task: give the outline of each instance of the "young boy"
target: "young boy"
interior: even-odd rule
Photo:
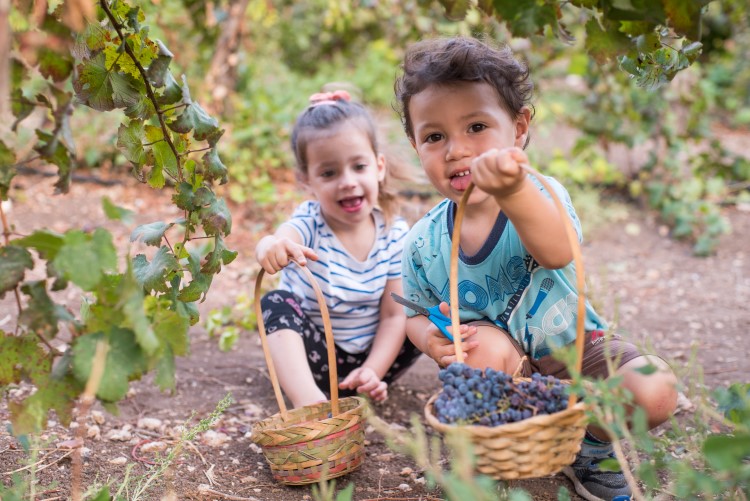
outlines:
[[[489,367],[512,374],[525,354],[529,357],[522,368],[525,376],[535,372],[569,378],[565,365],[551,357],[552,349],[575,341],[577,297],[571,251],[560,214],[545,189],[520,166],[529,162],[523,150],[529,140],[532,86],[527,68],[506,48],[496,48],[472,38],[457,38],[425,40],[410,47],[403,62],[403,74],[394,84],[404,128],[431,183],[445,198],[416,224],[407,236],[402,263],[405,297],[427,308],[441,303],[441,310],[448,316],[450,248],[456,205],[471,182],[477,185],[467,202],[460,236],[459,297],[462,326],[466,364],[483,369]],[[582,368],[584,376],[607,378],[607,358],[618,362],[616,374],[623,377],[623,384],[634,396],[634,403],[645,410],[651,428],[667,420],[676,407],[676,378],[662,359],[641,354],[633,345],[607,331],[607,325],[587,303],[585,323],[586,339]],[[622,473],[599,470],[599,462],[614,455],[603,431],[590,427],[576,461],[564,471],[582,497],[589,500],[607,500],[631,494]],[[454,346],[427,318],[407,309],[407,335],[414,344],[442,367],[456,361]],[[565,188],[552,178],[546,178],[562,201],[581,239],[580,223]],[[635,369],[653,364],[660,370],[646,377]]]

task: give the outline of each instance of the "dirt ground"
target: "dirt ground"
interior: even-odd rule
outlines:
[[[608,223],[587,234],[583,250],[593,300],[607,318],[614,319],[619,330],[639,342],[647,342],[672,363],[683,382],[701,380],[711,388],[737,381],[750,382],[750,346],[745,337],[750,327],[750,211],[745,207],[726,209],[734,229],[733,234],[722,239],[717,255],[707,258],[693,257],[689,245],[671,240],[666,229],[648,212],[627,204]],[[284,501],[311,499],[311,487],[284,487],[274,482],[259,448],[252,443],[249,432],[255,422],[278,411],[256,333],[245,331],[235,349],[224,354],[200,325],[191,330],[191,356],[177,360],[177,388],[173,395],[158,392],[148,378],[134,384],[117,417],[97,407],[88,419],[90,438],[85,441],[84,487],[111,483],[113,492],[122,484],[127,466],[132,466],[130,479],[149,473],[156,449],[173,446],[176,429],[195,411],[196,420],[208,416],[222,397],[230,392],[235,400],[215,427],[188,445],[171,474],[164,477],[179,499],[248,499]],[[115,176],[118,183],[110,186],[76,182],[68,196],[52,196],[52,179],[25,175],[16,178],[15,201],[7,215],[20,235],[45,226],[62,232],[70,227],[106,225],[116,236],[118,248],[123,248],[133,227],[105,221],[100,199],[106,194],[116,204],[139,211],[138,224],[176,216],[166,196],[144,188],[125,176]],[[361,468],[338,481],[338,488],[354,482],[354,500],[440,500],[440,491],[430,489],[412,459],[390,452],[381,436],[368,427],[365,462]],[[255,241],[269,228],[262,222],[270,216],[233,206],[233,233],[227,240],[228,247],[239,251],[239,257],[217,277],[202,308],[203,318],[213,308],[234,304],[239,293],[251,294],[256,271],[252,256]],[[412,414],[422,417],[424,402],[438,387],[435,364],[424,357],[391,387],[388,401],[373,408],[380,417],[397,427],[408,427]],[[68,499],[71,467],[69,452],[58,446],[73,435],[73,430],[60,426],[52,415],[48,429],[42,436],[36,466],[36,499]],[[24,453],[3,426],[0,432],[0,479],[8,486],[12,472],[29,464]],[[571,484],[561,476],[512,483],[530,492],[534,500],[554,500],[561,485],[573,490]],[[9,293],[0,304],[0,329],[14,329],[17,311]],[[75,306],[78,294],[71,291],[57,299]],[[694,352],[700,365],[687,374],[687,364]],[[284,215],[292,205],[284,201],[273,211]],[[159,499],[162,489],[156,489],[140,499]],[[0,404],[0,420],[7,422],[6,401]],[[199,494],[199,485],[209,486],[213,493]]]

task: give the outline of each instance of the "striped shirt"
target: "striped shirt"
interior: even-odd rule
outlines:
[[[401,263],[404,239],[409,227],[404,219],[398,217],[387,227],[382,212],[376,208],[372,213],[377,228],[375,241],[365,261],[358,261],[344,247],[323,218],[318,201],[308,201],[301,204],[288,222],[301,236],[303,245],[312,248],[319,257],[318,261],[308,260],[307,266],[315,277],[325,298],[329,313],[336,345],[348,353],[362,353],[370,348],[379,324],[381,299],[387,280],[401,280]],[[311,320],[323,331],[322,317],[314,291],[303,273],[295,265],[284,268],[281,273],[280,288],[290,291],[300,298],[302,308]]]

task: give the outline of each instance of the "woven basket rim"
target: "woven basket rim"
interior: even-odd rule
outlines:
[[[271,433],[289,430],[304,422],[311,422],[309,418],[303,421],[294,418],[302,417],[299,415],[305,415],[305,411],[311,407],[323,407],[331,405],[331,400],[293,409],[287,412],[288,419],[285,422],[282,418],[282,413],[278,412],[268,417],[257,422],[253,426],[253,435],[260,434]],[[330,424],[338,429],[345,429],[347,426],[339,427],[342,419],[348,416],[359,415],[366,413],[367,409],[367,404],[364,398],[355,396],[338,399],[340,404],[343,408],[351,402],[356,402],[356,405],[349,409],[329,418],[313,421],[324,424]]]
[[[547,427],[552,426],[559,420],[566,418],[571,415],[585,412],[588,405],[580,401],[573,405],[563,410],[552,414],[540,414],[523,420],[496,426],[472,425],[461,425],[441,423],[434,415],[432,411],[433,405],[439,394],[439,392],[433,395],[428,401],[424,408],[425,417],[429,425],[435,429],[443,433],[458,431],[463,431],[473,435],[484,437],[489,437],[522,431],[531,426]]]

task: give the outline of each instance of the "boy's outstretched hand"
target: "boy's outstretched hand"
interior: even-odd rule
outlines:
[[[268,235],[259,242],[256,247],[256,258],[259,263],[267,273],[272,274],[276,273],[289,264],[292,259],[296,260],[300,265],[305,265],[308,259],[317,260],[318,256],[311,248],[301,245],[286,237],[278,237],[274,235]]]
[[[518,147],[510,147],[501,149],[490,149],[472,160],[471,167],[472,180],[479,189],[498,198],[503,198],[511,195],[520,190],[526,177],[526,171],[522,169],[520,165],[529,163],[526,153]]]
[[[339,389],[355,389],[359,393],[366,393],[375,401],[382,401],[386,400],[388,395],[387,390],[387,383],[381,380],[374,370],[368,367],[359,367],[348,374],[346,378],[339,384]]]
[[[446,367],[457,360],[454,342],[449,339],[435,326],[430,323],[426,350],[426,354],[436,361],[440,367]],[[478,342],[471,340],[470,337],[478,331],[475,326],[460,324],[460,332],[464,354],[464,358],[468,355],[468,351],[478,346]],[[439,307],[441,312],[447,317],[450,317],[450,308],[447,302],[441,302]],[[447,329],[454,335],[450,326]]]

